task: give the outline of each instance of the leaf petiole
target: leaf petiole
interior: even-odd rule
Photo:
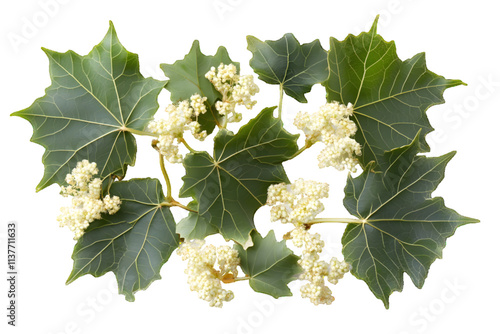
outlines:
[[[164,157],[159,151],[159,157],[160,167],[166,183],[167,187],[167,194],[166,199],[168,202],[172,202],[173,200],[172,196],[171,185],[169,177],[165,167],[164,161]]]
[[[279,87],[279,93],[280,93],[278,109],[278,118],[281,119],[282,115],[283,100],[284,92],[283,84],[280,84]]]
[[[194,153],[198,151],[195,150],[191,147],[189,145],[182,136],[181,138],[178,139],[180,143],[181,142],[191,153]]]
[[[363,224],[367,223],[367,220],[363,219],[347,218],[317,218],[312,220],[305,224],[303,224],[307,227],[309,227],[312,225],[322,223],[341,223],[352,224],[350,223],[357,224]]]
[[[120,130],[132,133],[132,134],[141,135],[145,136],[158,137],[158,135],[151,132],[136,130],[137,129],[128,128],[124,126],[120,128]]]
[[[306,144],[292,155],[290,158],[291,159],[295,158],[296,157],[306,150],[307,149],[311,147],[313,145],[310,143],[306,142]]]

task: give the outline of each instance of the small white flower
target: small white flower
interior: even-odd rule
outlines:
[[[98,173],[96,162],[90,163],[87,159],[77,163],[77,166],[73,169],[71,174],[67,174],[65,179],[69,186],[61,186],[61,195],[65,197],[72,196],[71,207],[61,207],[61,213],[57,219],[61,227],[67,226],[74,234],[74,240],[79,239],[91,222],[97,219],[101,219],[101,213],[115,214],[119,209],[122,201],[116,196],[111,197],[108,195],[101,200],[101,190],[102,180],[93,176]]]
[[[299,179],[290,185],[283,183],[269,186],[267,204],[273,206],[271,209],[271,221],[280,221],[283,223],[304,224],[313,219],[318,214],[324,210],[324,205],[320,202],[320,198],[328,198],[329,184],[315,181],[307,181]]]
[[[201,125],[197,122],[197,118],[200,114],[204,114],[207,110],[205,105],[206,97],[202,97],[198,94],[193,94],[189,100],[180,101],[177,105],[171,104],[166,107],[166,118],[157,119],[149,122],[148,127],[152,133],[158,135],[158,142],[157,146],[161,154],[165,156],[168,161],[172,163],[181,163],[183,158],[179,151],[179,141],[183,136],[184,131],[189,130],[195,138],[202,141],[206,138],[207,134],[205,130],[201,132]]]
[[[324,243],[320,238],[319,233],[312,234],[302,225],[298,225],[291,233],[292,240],[295,246],[302,249],[302,255],[298,263],[302,268],[303,271],[299,279],[309,282],[301,287],[301,294],[303,298],[309,298],[312,303],[316,305],[323,304],[331,304],[334,300],[331,289],[325,283],[325,277],[331,284],[337,284],[339,279],[343,278],[344,274],[350,271],[351,266],[344,261],[340,261],[333,257],[329,263],[321,260],[319,254],[323,251]]]
[[[238,272],[237,267],[240,262],[237,251],[227,246],[221,246],[217,247],[210,245],[203,247],[205,242],[202,240],[185,241],[179,248],[177,252],[184,261],[188,261],[187,268],[185,272],[188,276],[188,283],[192,291],[196,291],[200,299],[208,301],[210,306],[215,307],[222,307],[224,301],[231,301],[234,297],[233,292],[223,289],[221,285],[221,281],[225,276],[230,274],[236,277]],[[220,270],[216,270],[214,267],[217,262]]]
[[[258,86],[254,83],[252,75],[241,76],[237,74],[237,67],[233,64],[225,65],[221,63],[218,68],[212,67],[209,72],[207,72],[205,76],[222,95],[222,100],[216,102],[215,106],[220,115],[226,116],[228,123],[241,121],[242,117],[241,113],[236,112],[235,109],[237,105],[242,105],[251,110],[256,103],[257,102],[252,100],[252,96],[259,92]]]
[[[294,121],[294,125],[305,133],[306,137],[306,143],[311,145],[319,141],[323,142],[326,146],[321,152],[318,158],[320,168],[331,166],[339,170],[347,169],[355,173],[358,162],[354,155],[361,155],[361,145],[352,138],[355,134],[357,130],[355,123],[348,118],[353,115],[353,107],[350,103],[346,106],[337,102],[332,102],[320,107],[319,111],[311,114],[307,113],[299,112]]]

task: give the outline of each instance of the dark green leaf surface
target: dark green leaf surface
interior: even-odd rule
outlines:
[[[188,216],[179,221],[176,230],[179,235],[183,238],[187,240],[198,239],[203,239],[208,236],[214,234],[218,233],[218,229],[213,225],[208,222],[205,218],[201,216],[196,212],[189,212]],[[189,208],[194,210],[198,210],[198,204],[196,201],[192,201],[188,206]]]
[[[161,278],[159,272],[179,243],[179,238],[175,231],[175,222],[169,208],[161,204],[164,199],[160,182],[155,179],[133,179],[129,181],[115,182],[111,187],[109,194],[119,196],[122,202],[120,210],[115,215],[105,215],[102,219],[91,223],[82,237],[78,241],[73,252],[74,268],[68,279],[67,284],[88,273],[98,278],[108,272],[113,272],[117,277],[119,292],[125,296],[128,301],[134,301],[134,292],[147,288],[153,281]]]
[[[66,175],[76,166],[77,162],[86,159],[97,164],[102,179],[112,175],[124,177],[127,165],[135,165],[136,143],[134,137],[127,129],[143,131],[158,108],[157,97],[165,83],[149,78],[145,78],[139,73],[138,55],[128,52],[119,41],[112,23],[103,41],[86,56],[81,56],[72,51],[60,53],[44,49],[49,59],[52,84],[46,90],[46,95],[38,99],[28,108],[14,113],[13,115],[23,117],[33,125],[32,141],[43,146],[46,150],[42,160],[45,166],[45,173],[36,190],[40,190],[54,183],[63,184]]]
[[[266,108],[258,116],[242,127],[236,135],[225,129],[220,130],[214,140],[214,157],[210,156],[207,152],[189,153],[184,160],[186,174],[183,178],[184,183],[180,193],[180,197],[194,197],[199,204],[199,215],[215,226],[226,239],[231,239],[245,246],[251,245],[250,233],[254,227],[253,217],[257,209],[264,205],[267,199],[267,189],[269,185],[288,181],[287,177],[281,163],[288,159],[297,151],[296,136],[289,133],[283,128],[282,121],[273,117],[273,108]]]
[[[239,69],[239,63],[234,62],[230,59],[226,48],[220,46],[215,56],[207,56],[202,53],[200,49],[198,40],[194,41],[190,51],[183,60],[179,60],[172,64],[160,64],[161,68],[169,79],[166,88],[171,94],[171,101],[175,103],[184,100],[188,100],[192,95],[197,93],[207,98],[207,112],[198,117],[198,121],[201,125],[201,131],[206,130],[209,135],[212,132],[216,125],[220,123],[221,117],[215,107],[216,101],[221,99],[222,95],[217,91],[209,80],[205,78],[205,74],[210,70],[212,66],[216,68],[222,63],[226,65],[233,64]]]
[[[241,261],[240,266],[245,274],[250,277],[249,284],[255,291],[271,295],[275,298],[293,295],[287,285],[291,281],[297,279],[297,275],[302,271],[301,267],[297,263],[299,257],[293,254],[291,250],[287,248],[284,240],[277,242],[272,229],[264,239],[255,230],[252,234],[254,245],[246,249],[239,245],[233,246],[238,250]]]
[[[431,198],[431,194],[436,188],[443,178],[446,165],[454,155],[454,152],[438,157],[430,158],[415,155],[418,150],[419,137],[418,134],[411,144],[386,153],[381,159],[385,171],[376,173],[370,171],[372,163],[358,178],[349,177],[345,191],[344,205],[351,214],[363,220],[362,224],[351,223],[347,227],[342,240],[344,257],[353,267],[352,272],[356,277],[365,281],[373,293],[388,307],[390,294],[394,291],[401,291],[403,287],[403,272],[407,273],[418,288],[422,288],[430,266],[437,258],[441,258],[448,237],[452,236],[458,227],[465,224],[477,222],[477,220],[462,216],[453,210],[446,207],[443,199],[439,197]]]
[[[330,74],[327,81],[322,84],[326,87],[328,102],[337,101],[345,104],[352,103],[354,107],[354,120],[358,127],[355,139],[362,145],[362,154],[360,161],[363,167],[375,160],[374,168],[378,169],[379,159],[386,151],[409,144],[418,132],[421,131],[420,146],[422,153],[430,150],[425,140],[425,135],[433,130],[426,115],[426,110],[430,107],[444,102],[443,92],[448,88],[464,84],[461,80],[449,80],[428,70],[426,66],[424,53],[417,54],[413,58],[403,61],[398,58],[394,42],[386,42],[377,32],[377,18],[369,32],[364,32],[357,36],[349,35],[343,42],[331,37],[328,59]]]
[[[265,83],[282,85],[286,94],[301,102],[307,102],[304,94],[310,91],[312,86],[317,83],[321,83],[328,78],[328,72],[327,53],[321,46],[318,40],[305,44],[301,45],[293,35],[288,33],[280,39],[276,41],[267,41],[263,42],[252,36],[247,36],[248,50],[252,52],[253,56],[249,64]]]

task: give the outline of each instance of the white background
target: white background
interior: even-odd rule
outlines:
[[[461,1],[392,0],[338,1],[203,0],[193,1],[128,1],[25,0],[3,2],[0,9],[1,39],[1,141],[2,156],[0,253],[5,254],[6,223],[11,220],[19,222],[19,269],[18,328],[6,326],[7,287],[3,278],[0,287],[0,326],[10,333],[118,333],[149,332],[258,333],[316,331],[334,332],[407,334],[422,333],[498,333],[499,290],[498,237],[500,231],[498,217],[497,143],[500,105],[499,30],[498,9],[489,0]],[[236,298],[221,309],[212,309],[188,290],[183,264],[174,253],[161,272],[163,278],[145,291],[138,292],[134,304],[117,294],[113,273],[96,279],[88,275],[66,287],[65,281],[72,268],[71,254],[74,243],[70,232],[59,228],[55,219],[62,202],[56,184],[36,194],[35,189],[43,173],[42,147],[29,142],[32,130],[28,121],[8,116],[12,112],[28,107],[50,84],[47,59],[40,46],[62,52],[71,49],[83,55],[102,39],[108,28],[108,21],[113,20],[121,41],[129,51],[139,54],[143,75],[164,79],[158,65],[184,58],[194,39],[198,39],[205,54],[213,55],[220,44],[226,46],[232,59],[241,62],[242,73],[250,74],[245,36],[250,34],[262,39],[276,39],[291,31],[302,44],[318,38],[327,49],[329,36],[344,39],[348,33],[357,33],[370,26],[377,13],[381,14],[379,33],[387,40],[395,40],[400,58],[405,59],[425,50],[429,69],[448,78],[459,78],[470,85],[451,89],[445,93],[447,104],[430,108],[428,115],[436,131],[427,137],[432,147],[431,155],[440,155],[455,149],[459,152],[449,165],[445,179],[434,194],[444,197],[447,205],[462,214],[481,219],[480,224],[461,227],[447,243],[443,260],[436,261],[422,290],[417,290],[407,278],[403,293],[393,293],[389,311],[372,294],[364,283],[349,275],[332,289],[337,300],[331,305],[316,307],[300,297],[297,285],[291,285],[296,296],[278,300],[253,292],[244,281],[227,287],[235,292]],[[301,177],[331,182],[331,194],[323,217],[348,217],[341,201],[346,174],[330,170],[317,172],[315,148],[286,166],[291,180]],[[128,177],[161,176],[147,139],[140,138],[136,167],[129,169]],[[288,124],[298,110],[313,111],[324,102],[324,90],[318,84],[308,96],[310,105],[303,105],[285,97],[285,119]],[[317,227],[327,242],[326,254],[340,256],[342,225]],[[258,82],[261,89],[256,110],[245,113],[251,118],[263,107],[277,104],[278,88]],[[257,213],[257,227],[264,232],[274,227],[280,236],[285,228],[269,221],[265,207]],[[181,186],[182,165],[168,166],[176,189]],[[162,109],[169,102],[166,90],[160,97]],[[4,277],[6,256],[0,255],[0,267]],[[174,209],[174,214],[180,218],[185,213]]]

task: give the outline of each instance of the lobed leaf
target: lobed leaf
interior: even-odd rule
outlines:
[[[134,165],[136,154],[136,142],[130,131],[144,131],[158,108],[157,98],[165,83],[151,78],[144,78],[139,71],[138,56],[127,51],[119,41],[112,22],[104,39],[87,56],[81,56],[72,51],[61,53],[44,49],[49,59],[51,83],[44,96],[36,100],[30,107],[12,114],[27,119],[33,125],[33,134],[31,141],[41,145],[46,149],[42,160],[45,166],[45,171],[42,179],[37,187],[37,192],[54,183],[63,184],[66,176],[79,161],[86,159],[96,163],[100,172],[99,176],[104,179],[112,175],[124,177],[128,165]]]
[[[210,156],[207,152],[189,153],[184,160],[186,174],[183,178],[184,183],[180,192],[180,197],[194,197],[199,204],[198,214],[212,225],[227,239],[231,239],[247,247],[251,244],[250,234],[254,227],[253,217],[257,209],[264,205],[267,199],[267,189],[270,184],[289,182],[281,163],[291,158],[297,150],[297,135],[292,135],[285,130],[281,120],[273,117],[273,108],[266,108],[255,118],[242,127],[236,135],[224,128],[219,131],[214,140],[214,157]]]
[[[282,86],[285,93],[300,102],[307,102],[304,94],[310,91],[314,84],[323,82],[328,76],[327,52],[321,47],[319,39],[309,43],[301,45],[296,38],[289,33],[284,35],[281,39],[274,41],[267,41],[263,42],[252,36],[247,36],[248,50],[252,52],[253,56],[250,61],[250,65],[263,81],[270,84],[277,84]]]
[[[475,219],[462,216],[455,211],[446,207],[441,197],[431,198],[431,194],[444,177],[445,167],[454,155],[454,152],[434,158],[416,155],[420,140],[418,134],[411,144],[386,153],[381,159],[385,171],[376,173],[371,171],[373,163],[369,164],[364,172],[356,178],[349,176],[345,191],[344,205],[350,213],[363,221],[361,224],[349,223],[342,238],[344,258],[353,266],[352,273],[358,278],[364,280],[377,298],[381,299],[388,309],[390,293],[403,290],[403,272],[407,273],[418,288],[422,288],[430,266],[437,258],[441,258],[446,239],[454,234],[457,227],[470,223],[479,222]]]
[[[291,250],[287,248],[284,240],[277,242],[272,229],[264,239],[257,231],[252,232],[252,238],[254,245],[246,249],[237,244],[233,247],[238,251],[241,262],[240,265],[244,273],[250,277],[249,283],[253,290],[273,296],[275,298],[293,295],[287,285],[288,283],[297,278],[302,269],[298,263],[299,257],[293,254]]]
[[[378,16],[370,31],[364,32],[357,36],[349,35],[343,42],[331,37],[328,57],[329,77],[323,84],[326,89],[328,102],[337,101],[346,104],[351,103],[355,106],[353,118],[358,128],[355,138],[362,146],[362,155],[359,159],[364,169],[371,161],[375,161],[373,168],[379,169],[380,160],[385,151],[410,144],[417,133],[421,130],[420,143],[420,151],[425,152],[430,150],[424,136],[433,130],[426,115],[426,110],[433,105],[444,103],[443,92],[448,88],[464,84],[461,80],[449,80],[430,71],[426,68],[425,53],[420,53],[407,60],[403,61],[398,58],[394,41],[386,42],[377,32]]]
[[[225,47],[220,46],[214,56],[207,56],[202,53],[200,48],[198,40],[194,41],[190,51],[182,60],[177,61],[172,64],[161,64],[160,66],[169,80],[165,88],[171,92],[171,101],[175,103],[184,100],[188,100],[192,95],[197,93],[203,97],[207,97],[206,105],[207,109],[207,113],[199,115],[198,120],[201,126],[201,131],[206,130],[209,135],[212,132],[216,125],[220,125],[221,117],[215,107],[215,103],[222,98],[222,95],[217,91],[209,80],[205,78],[205,74],[213,67],[217,68],[222,63],[226,65],[233,64],[239,69],[239,63],[235,62],[231,60]]]
[[[176,230],[179,235],[183,238],[187,240],[199,239],[203,239],[208,236],[214,234],[218,233],[218,229],[213,225],[209,223],[206,219],[196,212],[189,212],[188,216],[179,221]],[[188,204],[188,207],[193,210],[198,210],[198,204],[195,200]]]
[[[118,282],[119,293],[124,294],[128,301],[133,301],[135,291],[146,289],[153,281],[161,278],[159,272],[179,243],[179,237],[175,232],[175,222],[169,208],[163,204],[164,197],[160,182],[155,179],[135,179],[113,183],[110,189],[110,196],[119,196],[122,202],[120,210],[115,215],[106,215],[100,220],[92,222],[75,246],[73,254],[74,265],[67,284],[88,273],[98,278],[108,272],[114,272]]]

